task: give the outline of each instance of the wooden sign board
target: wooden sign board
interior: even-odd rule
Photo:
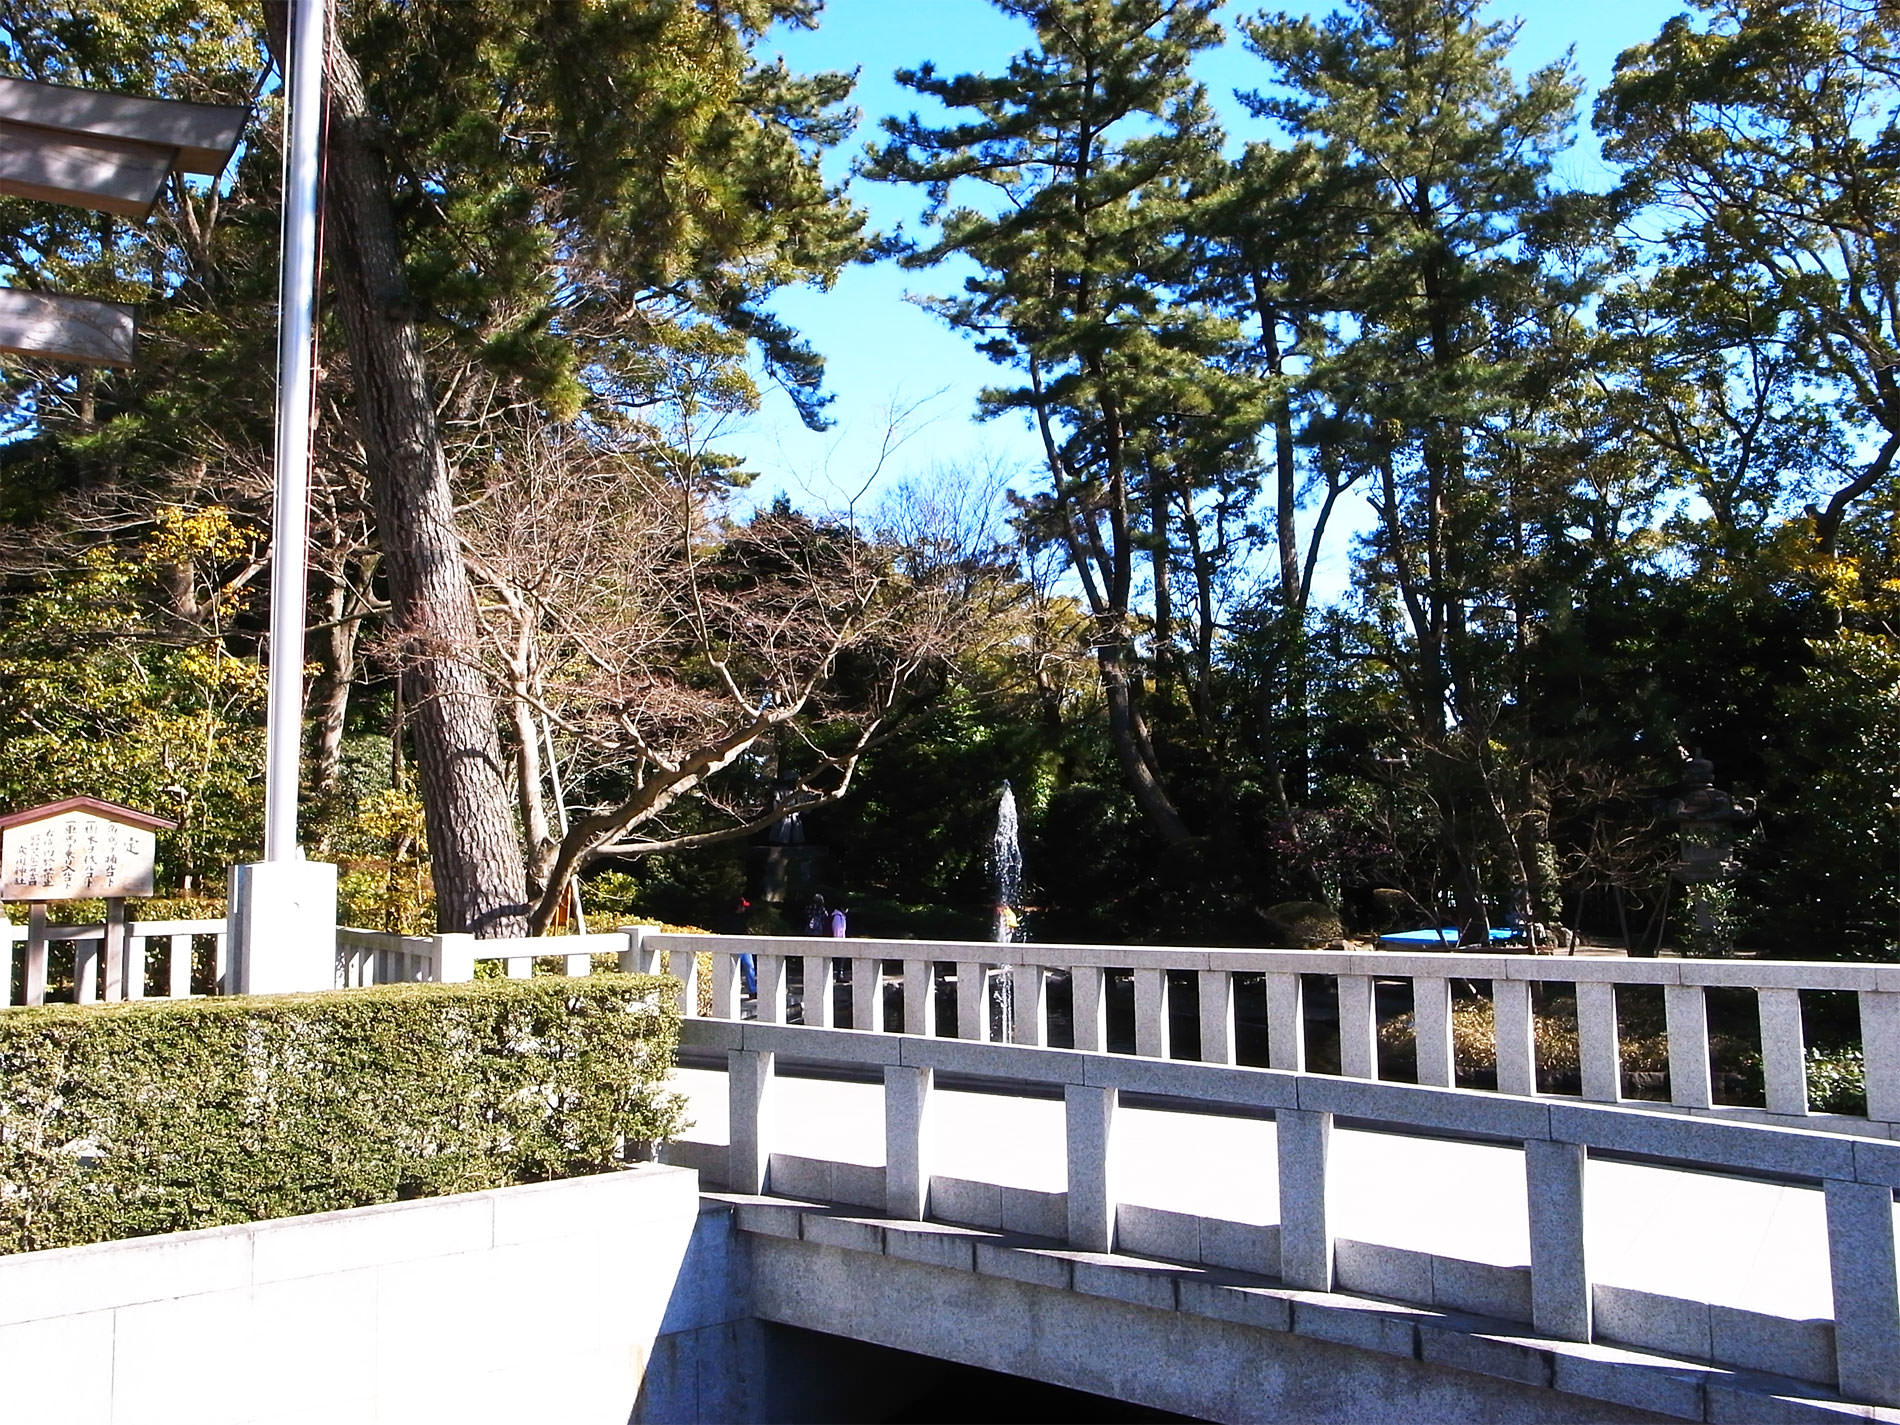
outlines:
[[[129,305],[0,287],[0,352],[95,365],[130,365],[135,357],[136,311]]]
[[[0,900],[33,902],[91,898],[150,897],[154,892],[155,832],[175,828],[175,822],[91,798],[81,797],[0,817]]]

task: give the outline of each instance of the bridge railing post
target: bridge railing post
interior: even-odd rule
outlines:
[[[1900,1291],[1897,1286],[1893,1191],[1887,1184],[1827,1180],[1824,1187],[1839,1389],[1848,1397],[1889,1406],[1900,1406]]]
[[[775,1053],[760,1051],[728,1051],[729,1135],[727,1190],[750,1195],[764,1194],[769,1182],[771,1102],[775,1085]]]
[[[886,1167],[885,1174],[885,1213],[890,1218],[916,1221],[927,1214],[932,1155],[930,1149],[931,1106],[934,1089],[933,1068],[886,1064],[884,1074]]]
[[[1046,1039],[1047,976],[1041,966],[1019,965],[1008,968],[1013,1020],[1010,1029],[1011,1041],[1019,1045],[1042,1046]]]
[[[1536,1138],[1524,1144],[1529,1230],[1533,1326],[1539,1333],[1561,1339],[1588,1342],[1591,1337],[1591,1287],[1585,1251],[1584,1220],[1584,1177],[1587,1153],[1581,1144]]]
[[[931,959],[907,960],[903,961],[903,1032],[908,1035],[934,1037],[937,1033],[935,965]]]
[[[1202,1062],[1224,1065],[1235,1064],[1233,974],[1226,969],[1198,971],[1198,996],[1200,1031],[1200,1057]]]
[[[883,961],[876,959],[854,958],[851,962],[852,1006],[852,1029],[880,1032],[885,1029],[883,1009],[882,984]]]
[[[1805,1040],[1798,988],[1764,988],[1756,990],[1767,1109],[1776,1114],[1805,1115],[1809,1112],[1805,1060]]]
[[[684,1018],[698,1018],[698,973],[697,956],[690,950],[676,949],[670,952],[668,970],[671,976],[681,983],[681,1013]],[[510,960],[510,973],[515,962]]]
[[[1344,1077],[1371,1080],[1377,1080],[1377,1020],[1374,1003],[1374,983],[1369,975],[1343,974],[1336,977],[1338,998],[1341,1072]]]
[[[1071,969],[1072,1009],[1075,1049],[1098,1053],[1106,1048],[1104,971],[1098,966],[1076,966]]]
[[[1065,1117],[1068,1243],[1078,1251],[1113,1252],[1117,1205],[1113,1156],[1114,1122],[1120,1092],[1114,1088],[1072,1084],[1065,1086]]]
[[[834,961],[830,955],[805,955],[803,959],[802,1022],[806,1027],[831,1028],[833,1020],[833,984],[835,972]]]
[[[1574,985],[1577,1014],[1582,1096],[1587,1100],[1613,1103],[1621,1100],[1621,1065],[1614,982],[1578,979]]]
[[[1140,1056],[1166,1059],[1170,1056],[1167,971],[1159,968],[1138,967],[1134,970],[1136,1054]]]
[[[1444,976],[1419,976],[1413,979],[1413,1024],[1418,1083],[1450,1088],[1455,1085],[1455,1066],[1452,1033],[1450,983]]]
[[[961,961],[956,963],[957,995],[957,1037],[962,1040],[985,1042],[989,1039],[988,969],[985,964]]]
[[[733,1021],[741,1018],[742,975],[738,954],[713,954],[712,977],[713,992],[712,1001],[714,1018]]]
[[[1500,977],[1493,978],[1494,1038],[1497,1088],[1500,1092],[1517,1095],[1533,1095],[1537,1092],[1534,1023],[1529,981]]]
[[[1892,1123],[1900,1120],[1900,991],[1864,990],[1858,994],[1865,1075],[1866,1113],[1870,1119]]]
[[[1707,1108],[1713,1105],[1711,1066],[1709,1048],[1706,991],[1700,984],[1664,985],[1665,1016],[1671,1099],[1677,1106]]]
[[[1328,1163],[1333,1114],[1309,1110],[1281,1109],[1274,1114],[1280,1213],[1281,1277],[1289,1287],[1329,1293],[1334,1287],[1334,1242],[1328,1214]]]
[[[618,968],[624,973],[641,974],[652,974],[658,971],[657,952],[646,943],[650,927],[636,925],[620,927],[620,932],[626,936],[626,948],[620,952]]]
[[[759,1022],[781,1024],[787,1022],[787,957],[783,954],[758,953],[754,956],[757,988],[756,1012]]]
[[[1296,973],[1268,972],[1265,976],[1267,1007],[1269,1068],[1298,1071],[1303,1070],[1305,1055],[1303,993],[1300,976]]]

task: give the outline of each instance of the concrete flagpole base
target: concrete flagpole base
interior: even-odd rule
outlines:
[[[336,985],[336,915],[337,867],[329,862],[275,861],[236,865],[231,870],[229,909],[231,983],[224,988],[234,994],[265,994],[335,989]]]

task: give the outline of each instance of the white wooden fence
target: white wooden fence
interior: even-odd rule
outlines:
[[[642,927],[588,935],[480,941],[468,934],[411,936],[347,929],[338,929],[338,984],[351,987],[398,982],[461,982],[473,979],[477,962],[502,962],[509,978],[532,977],[535,959],[558,958],[565,976],[589,975],[594,954],[613,954],[619,968],[630,969]]]
[[[184,998],[207,992],[218,993],[227,982],[229,943],[225,919],[128,922],[123,951],[115,954],[110,927],[102,923],[47,926],[43,955],[30,954],[28,927],[0,922],[0,1006],[45,1004],[49,986],[72,986],[72,991],[55,990],[60,999],[86,1003],[150,997]],[[411,936],[338,928],[336,985],[346,987],[416,981],[455,982],[472,979],[477,961],[503,961],[509,977],[531,976],[535,960],[557,956],[566,975],[588,975],[594,954],[612,954],[623,967],[632,968],[630,932],[481,942],[468,935]]]
[[[0,923],[0,1005],[36,1005],[45,1003],[49,979],[73,985],[73,998],[80,1003],[154,997],[184,998],[225,983],[229,966],[226,921],[211,919],[127,922],[123,947],[113,943],[107,924],[48,925],[42,954],[31,951],[27,925]],[[210,974],[194,988],[194,965],[202,948]],[[17,979],[22,987],[16,996],[14,988]]]

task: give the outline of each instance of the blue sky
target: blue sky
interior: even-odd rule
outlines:
[[[957,279],[949,272],[910,273],[884,264],[850,269],[829,292],[802,290],[782,294],[774,306],[826,355],[835,429],[821,434],[806,432],[783,394],[770,393],[762,412],[725,430],[717,443],[758,471],[757,499],[788,492],[795,504],[813,510],[874,500],[878,491],[906,477],[984,465],[1033,466],[1037,452],[1026,425],[1011,417],[981,424],[973,417],[976,392],[1001,374],[963,339],[905,298],[907,294],[949,291]],[[983,0],[828,0],[818,31],[769,36],[761,56],[779,53],[796,70],[859,70],[856,102],[864,115],[857,137],[830,161],[834,176],[842,178],[883,115],[927,108],[892,78],[895,70],[933,60],[940,72],[995,71],[1031,42],[1032,31]],[[1521,18],[1515,67],[1521,75],[1557,59],[1569,47],[1591,95],[1608,79],[1617,53],[1654,36],[1666,20],[1688,7],[1676,0],[1525,0],[1491,7],[1496,19]],[[1232,90],[1260,85],[1259,62],[1236,44],[1203,56],[1198,68],[1235,143],[1262,131],[1232,99]],[[879,228],[914,227],[920,196],[906,189],[856,182],[851,190]],[[1560,166],[1560,180],[1586,187],[1606,181],[1585,111],[1576,147]],[[910,410],[895,448],[884,453],[893,410]],[[1263,7],[1243,3],[1225,11],[1228,21]],[[1032,467],[1017,483],[1027,485],[1037,478]]]

